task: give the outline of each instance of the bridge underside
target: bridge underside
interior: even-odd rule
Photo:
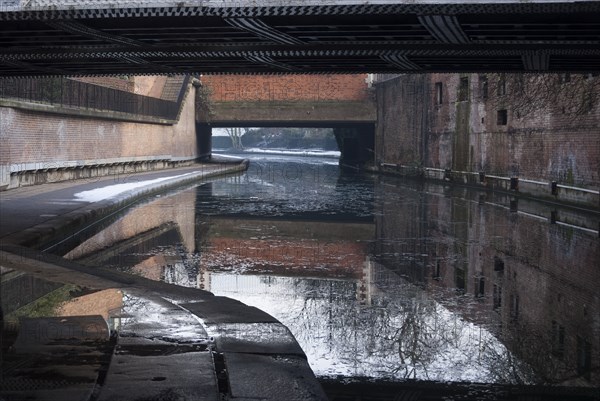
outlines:
[[[209,106],[202,104],[198,106],[207,108],[197,113],[198,122],[217,127],[332,127],[345,127],[357,124],[375,123],[377,117],[375,104],[371,99],[351,101],[346,100],[328,101],[248,101],[214,102]]]
[[[30,2],[6,1],[0,11],[0,76],[56,75],[208,73],[294,73],[366,72],[375,73],[488,71],[572,71],[591,72],[600,70],[600,2],[592,1],[568,2],[504,1],[497,3],[422,2],[418,0],[399,4],[371,4],[349,0],[318,4],[304,1],[276,3],[239,0],[235,6],[222,7],[228,2],[167,2],[153,8],[151,0],[143,7],[111,4],[101,1],[89,3],[51,2],[39,0]]]

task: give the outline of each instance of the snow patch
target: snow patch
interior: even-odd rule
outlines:
[[[157,183],[176,178],[187,176],[194,173],[186,173],[179,175],[159,178],[151,180],[138,181],[134,182],[112,185],[81,192],[74,194],[75,200],[81,202],[97,202],[106,199],[110,199],[130,190]]]

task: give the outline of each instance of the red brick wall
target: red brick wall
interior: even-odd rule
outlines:
[[[46,163],[60,167],[60,162],[71,161],[167,155],[174,157],[196,157],[195,115],[194,94],[190,93],[186,98],[179,122],[174,125],[163,125],[81,117],[66,115],[36,112],[14,108],[0,107],[0,165],[8,165],[32,163]]]
[[[589,112],[578,114],[573,110],[573,105],[580,104],[586,94],[578,93],[582,80],[590,79],[588,87],[599,87],[600,77],[589,78],[578,75],[559,87],[561,95],[557,100],[543,94],[532,99],[519,95],[514,78],[507,77],[506,95],[497,95],[497,83],[489,82],[488,99],[482,98],[482,76],[477,74],[430,74],[426,75],[406,75],[377,85],[378,121],[376,136],[378,162],[453,169],[549,181],[596,189],[600,188],[600,99],[596,98]],[[459,98],[461,77],[468,80],[468,99],[462,102]],[[507,109],[507,125],[497,125],[497,111]],[[436,83],[442,83],[442,104],[436,104]],[[527,102],[537,104],[535,110],[529,110]],[[557,85],[549,87],[548,91],[557,90]],[[531,75],[524,79],[533,79]]]
[[[300,75],[274,75],[270,76],[250,75],[208,75],[201,78],[202,83],[212,90],[211,100],[216,102],[233,101],[318,101],[341,100],[364,100],[368,98],[366,78],[367,74]]]

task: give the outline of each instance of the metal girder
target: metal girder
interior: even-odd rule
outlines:
[[[111,43],[119,44],[131,47],[151,47],[148,44],[138,41],[116,35],[106,33],[89,27],[74,21],[49,21],[45,24],[55,29],[92,38]]]
[[[436,39],[442,43],[453,44],[469,44],[469,39],[461,27],[455,15],[426,15],[424,16],[419,16],[418,19],[423,25]]]
[[[534,71],[541,72],[548,71],[549,68],[550,56],[549,54],[538,52],[530,52],[532,53],[527,53],[522,56],[523,64],[525,70],[530,71]]]
[[[250,54],[244,57],[254,63],[264,64],[270,66],[286,71],[298,71],[299,69],[293,67],[283,63],[275,61],[275,60],[268,56],[259,54]]]
[[[251,32],[262,38],[272,41],[276,43],[292,45],[299,45],[304,43],[304,42],[277,30],[269,26],[260,20],[259,19],[239,18],[228,18],[224,20],[232,26]]]
[[[417,71],[423,69],[413,62],[409,60],[406,56],[398,54],[387,54],[381,56],[381,59],[385,61],[395,67],[401,70],[412,71]]]
[[[45,0],[35,0],[36,7],[26,8],[19,1],[13,9],[0,10],[0,76],[64,74],[73,75],[142,73],[237,73],[454,72],[496,71],[502,72],[559,71],[595,72],[600,70],[600,1],[529,2],[504,0],[497,3],[439,1],[383,2],[294,0],[276,5],[273,0],[243,0],[234,7],[219,0],[205,0],[196,5],[166,1],[153,8],[153,1],[128,3],[104,1],[111,6],[101,7],[102,0],[58,2],[52,7],[43,5]],[[15,68],[15,63],[24,63],[27,68]]]

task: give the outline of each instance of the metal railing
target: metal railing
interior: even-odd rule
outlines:
[[[49,104],[61,107],[100,111],[116,112],[171,120],[177,119],[182,99],[188,80],[184,80],[178,102],[174,102],[146,96],[60,77],[50,78],[29,78],[0,80],[0,99],[7,99],[35,103]]]

